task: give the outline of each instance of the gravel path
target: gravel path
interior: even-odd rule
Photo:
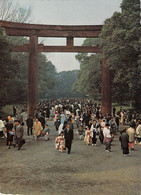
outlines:
[[[50,140],[46,143],[43,138],[39,141],[35,141],[32,136],[26,137],[26,143],[19,152],[16,147],[9,150],[5,144],[6,141],[1,139],[0,144],[0,192],[6,194],[29,194],[34,195],[38,194],[55,195],[75,195],[79,194],[90,195],[102,195],[106,194],[117,195],[141,195],[141,145],[136,145],[135,151],[130,151],[130,157],[123,157],[118,139],[119,135],[116,136],[112,144],[112,152],[105,152],[105,147],[98,142],[96,147],[87,146],[84,142],[76,137],[72,146],[72,150],[70,155],[65,152],[61,153],[55,149],[54,141],[56,134],[52,120],[49,124],[51,131],[50,136]]]

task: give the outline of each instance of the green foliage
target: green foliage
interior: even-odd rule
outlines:
[[[95,99],[98,100],[102,97],[100,97],[101,91],[101,54],[92,54],[90,55],[86,53],[82,54],[80,54],[76,55],[76,59],[79,61],[80,65],[80,71],[78,71],[77,77],[77,81],[74,83],[73,88],[74,91],[85,95]],[[94,46],[99,45],[99,39],[89,39],[91,38],[84,40],[83,46]]]
[[[48,97],[57,98],[68,98],[81,97],[81,95],[80,94],[76,94],[76,93],[72,91],[72,86],[76,80],[76,77],[78,70],[75,70],[71,71],[63,71],[59,73],[56,73],[55,76],[54,81],[55,79],[55,85],[54,89],[50,90],[48,90],[48,92],[46,96]]]
[[[27,96],[28,76],[28,72],[29,54],[24,52],[16,53],[11,53],[12,45],[17,45],[20,43],[21,45],[29,42],[26,38],[20,37],[7,37],[4,33],[3,29],[0,28],[0,70],[1,68],[0,75],[0,101],[1,105],[12,103],[17,103],[26,102]],[[50,62],[46,59],[45,55],[44,55],[40,53],[38,56],[39,60],[39,71],[38,76],[39,80],[38,85],[38,97],[42,99],[47,92],[49,88],[50,89],[54,87],[54,81],[55,79],[53,75],[57,74],[56,73],[55,66]]]
[[[111,70],[113,78],[112,92],[113,96],[113,101],[118,101],[116,102],[122,103],[132,101],[137,108],[139,108],[141,96],[140,97],[141,92],[140,88],[141,82],[141,70],[140,55],[140,36],[141,32],[140,21],[140,4],[139,0],[123,0],[121,5],[122,13],[115,12],[113,16],[106,20],[102,30],[101,37],[101,44],[103,48],[103,52],[104,56],[107,60],[108,65]]]

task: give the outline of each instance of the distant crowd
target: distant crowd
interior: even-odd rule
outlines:
[[[121,143],[121,147],[123,152],[123,156],[127,156],[129,153],[129,149],[134,150],[135,144],[141,144],[141,121],[137,112],[128,110],[126,111],[121,108],[117,113],[115,106],[114,108],[113,106],[112,115],[107,114],[103,116],[101,110],[101,106],[93,101],[85,100],[69,99],[65,99],[49,100],[51,99],[39,102],[36,110],[34,118],[30,115],[24,119],[21,111],[17,107],[13,106],[13,116],[8,116],[6,120],[2,120],[2,117],[0,117],[0,138],[6,138],[7,142],[6,143],[9,149],[13,146],[18,148],[19,151],[25,142],[24,135],[25,124],[27,127],[27,136],[34,135],[35,140],[39,141],[42,137],[45,141],[49,141],[50,137],[50,130],[48,122],[49,120],[54,121],[54,127],[56,131],[56,135],[55,144],[56,149],[62,152],[67,150],[69,155],[71,151],[71,146],[74,139],[74,135],[80,139],[80,140],[84,140],[84,143],[93,147],[96,147],[98,138],[101,144],[105,144],[105,152],[111,152],[112,141],[119,131],[120,133],[119,140]],[[124,128],[126,124],[127,128]]]

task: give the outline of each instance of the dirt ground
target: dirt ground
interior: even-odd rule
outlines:
[[[50,140],[46,143],[43,138],[39,141],[35,141],[32,136],[26,136],[25,134],[26,143],[19,152],[16,148],[7,149],[6,140],[0,139],[0,192],[4,194],[14,194],[37,195],[77,195],[115,195],[141,195],[141,145],[135,145],[135,151],[130,151],[129,157],[123,157],[118,139],[119,137],[119,132],[116,136],[112,144],[112,152],[105,152],[105,146],[100,144],[99,139],[96,147],[87,146],[81,139],[80,141],[76,135],[73,144],[71,154],[69,155],[65,152],[61,153],[55,149],[54,139],[57,134],[52,122],[50,120],[49,125],[51,130],[50,135]]]

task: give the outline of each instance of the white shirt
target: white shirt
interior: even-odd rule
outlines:
[[[104,137],[111,138],[110,131],[107,127],[104,127],[103,132]]]
[[[1,119],[0,121],[0,131],[3,131],[4,125],[4,123]]]

